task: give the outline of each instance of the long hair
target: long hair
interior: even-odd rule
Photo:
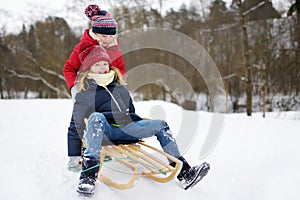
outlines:
[[[88,76],[88,75],[90,72],[90,70],[89,70],[85,72],[81,72],[78,76],[79,77],[77,83],[79,83],[78,88],[78,92],[86,91],[88,86],[89,86],[87,81],[86,80]],[[123,78],[123,77],[118,68],[110,66],[110,70],[113,70],[115,73],[115,77],[113,78],[117,79],[121,86],[122,85],[126,85],[126,83]]]

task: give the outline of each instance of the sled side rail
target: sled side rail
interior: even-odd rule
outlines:
[[[103,146],[101,153],[101,157],[100,162],[104,165],[104,156],[111,156],[112,159],[125,165],[131,169],[131,176],[130,180],[126,183],[119,183],[115,182],[103,174],[101,174],[101,170],[99,168],[98,178],[104,183],[117,189],[126,189],[132,187],[136,180],[139,176],[144,176],[158,182],[164,183],[170,181],[177,173],[181,168],[181,161],[174,157],[168,154],[163,151],[142,142],[138,142],[134,144],[122,144],[117,146],[113,145]],[[175,167],[170,166],[168,160],[175,162]],[[147,151],[148,149],[153,151],[159,155],[159,156],[152,154]]]

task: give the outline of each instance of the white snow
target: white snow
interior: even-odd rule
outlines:
[[[98,181],[93,199],[108,199],[112,200],[123,199],[173,199],[232,200],[279,200],[283,199],[296,200],[300,199],[300,194],[298,190],[300,183],[300,150],[300,112],[268,113],[264,119],[260,113],[255,113],[252,117],[248,117],[244,114],[226,114],[221,137],[213,150],[206,158],[199,160],[199,153],[201,149],[203,135],[209,128],[213,114],[205,112],[199,112],[185,111],[175,105],[159,101],[136,102],[137,112],[145,117],[162,118],[168,121],[174,135],[178,135],[178,129],[188,134],[190,130],[186,125],[183,131],[178,124],[189,124],[191,119],[185,118],[197,114],[199,120],[197,134],[192,144],[185,149],[184,157],[193,165],[204,161],[211,163],[211,171],[197,186],[188,191],[179,188],[175,180],[165,183],[157,183],[141,177],[135,186],[127,190],[119,190],[113,189]],[[72,109],[72,100],[41,100],[0,100],[1,119],[0,124],[0,152],[1,156],[0,163],[0,199],[7,200],[66,200],[87,199],[77,194],[76,190],[79,174],[67,171],[67,131]]]

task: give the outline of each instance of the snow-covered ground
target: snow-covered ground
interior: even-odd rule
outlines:
[[[248,117],[244,114],[227,114],[225,118],[220,139],[211,153],[200,161],[199,156],[204,136],[210,127],[213,114],[205,112],[199,112],[185,111],[175,105],[159,101],[136,102],[137,112],[143,116],[155,118],[162,118],[168,121],[175,136],[179,135],[178,130],[188,133],[195,131],[195,127],[183,125],[192,121],[189,117],[198,116],[197,132],[190,146],[186,147],[179,146],[184,149],[184,155],[191,164],[207,161],[211,164],[211,172],[197,186],[188,191],[179,188],[175,180],[165,183],[157,183],[141,177],[135,186],[127,190],[115,190],[98,181],[93,199],[108,199],[112,200],[123,199],[175,199],[230,200],[280,200],[284,199],[293,200],[300,200],[300,194],[298,190],[300,183],[300,133],[300,112],[268,113],[265,119],[260,113],[255,113],[252,117]],[[79,174],[67,171],[67,128],[69,123],[72,107],[72,100],[0,100],[0,132],[1,136],[0,145],[0,200],[66,200],[87,199],[78,195],[75,190],[77,185]]]

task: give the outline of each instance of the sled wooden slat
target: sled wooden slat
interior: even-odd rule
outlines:
[[[124,145],[120,147],[124,149],[129,152],[127,153],[130,154],[130,153],[134,155],[136,159],[140,161],[139,163],[146,167],[146,168],[153,169],[153,168],[160,169],[165,166],[163,164],[152,162],[154,161],[148,158],[143,154],[137,154],[143,151],[142,150],[142,149],[138,147],[130,145],[131,146],[124,146]],[[146,163],[151,163],[153,167],[152,168]],[[157,161],[158,161],[158,159],[154,160]],[[162,161],[161,163],[163,163]],[[137,148],[139,149],[136,149]]]
[[[108,149],[105,149],[107,154],[111,155],[113,157],[118,160],[118,162],[124,163],[125,164],[131,168],[131,169],[135,169],[136,167],[136,165],[135,164],[130,162],[130,160],[126,159],[125,160],[122,154],[119,153],[121,152],[115,151],[117,150],[113,147],[115,146],[112,146],[112,149],[106,148]]]
[[[175,176],[177,172],[181,167],[181,162],[176,158],[158,149],[146,144],[143,142],[138,142],[134,144],[110,145],[102,147],[100,161],[102,164],[99,169],[98,178],[103,182],[108,185],[117,189],[127,189],[133,186],[139,176],[144,176],[158,182],[164,183],[169,181]],[[103,164],[105,165],[104,160],[105,156],[111,156],[113,161],[119,162],[128,167],[132,170],[130,174],[132,174],[130,180],[126,183],[121,183],[115,182],[103,174],[101,174],[101,169]],[[159,157],[147,152],[147,148],[159,154]],[[175,162],[175,167],[170,166],[168,161],[163,161],[168,159]],[[168,158],[163,160],[162,161],[161,157]]]
[[[182,165],[181,161],[180,161],[176,158],[175,157],[170,155],[159,149],[153,147],[144,143],[145,142],[139,142],[140,145],[146,147],[155,151],[159,153],[167,158],[172,161],[175,162],[175,166],[174,168],[172,167],[168,164],[166,165],[169,169],[169,167],[173,170],[169,170],[170,173],[169,176],[161,177],[155,176],[155,174],[147,174],[146,176],[151,179],[155,181],[163,183],[166,182],[170,181],[176,174],[178,170],[180,170],[182,166],[180,165]]]
[[[140,157],[147,161],[151,162],[151,159],[153,163],[153,161],[157,162],[153,164],[157,164],[157,167],[161,167],[166,168],[166,166],[168,170],[173,170],[173,166],[172,168],[168,163],[164,162],[156,157],[140,148],[140,150],[139,151],[143,154],[139,155],[142,156]],[[134,148],[135,151],[136,149],[136,147],[132,147]]]
[[[132,147],[133,149],[133,145],[130,145],[130,147],[124,146],[126,145],[121,145],[119,149],[118,150],[122,151],[125,155],[133,161],[133,162],[138,163],[142,165],[150,171],[155,168],[145,164],[143,160],[140,159],[136,152],[132,152],[131,149]]]

